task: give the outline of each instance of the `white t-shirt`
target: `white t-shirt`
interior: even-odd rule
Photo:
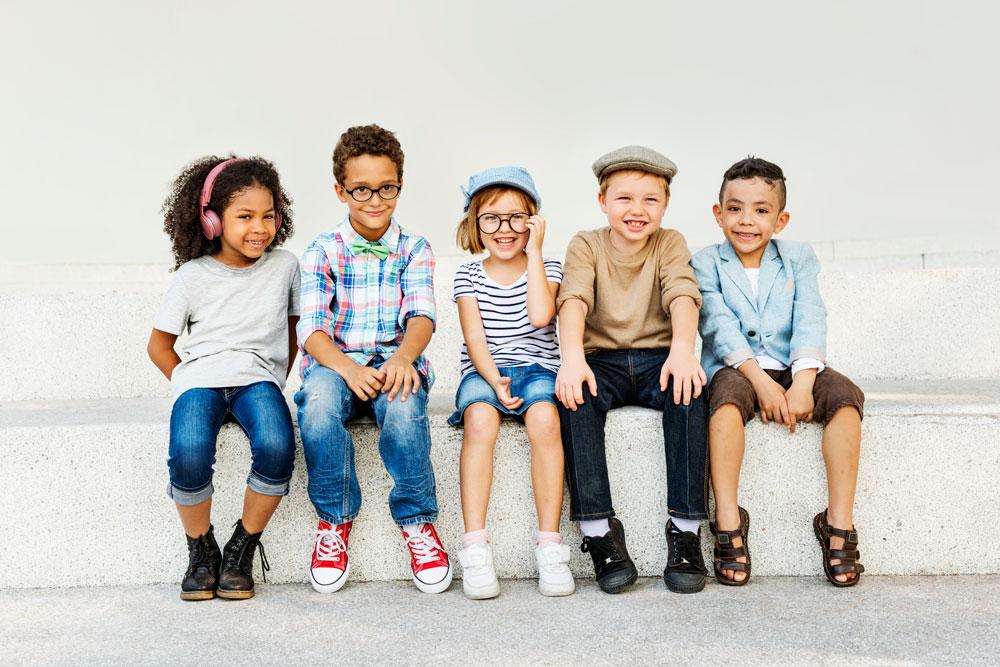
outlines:
[[[278,249],[265,253],[251,266],[244,268],[230,267],[206,255],[187,262],[177,270],[154,321],[153,328],[180,336],[186,329],[188,336],[182,340],[181,363],[174,369],[171,380],[175,399],[188,389],[243,386],[261,381],[272,381],[280,388],[284,388],[289,359],[288,317],[298,316],[300,275],[297,257],[286,250]]]
[[[453,285],[453,302],[464,296],[471,296],[477,299],[485,331],[489,351],[498,367],[508,367],[538,364],[554,372],[559,369],[559,353],[556,339],[555,318],[543,328],[536,328],[529,322],[527,310],[527,273],[523,274],[511,285],[502,285],[494,281],[486,274],[481,259],[463,264],[456,272]],[[561,283],[562,277],[561,263],[557,260],[544,259],[546,277],[549,282]],[[464,341],[461,348],[460,364],[462,376],[475,370]]]
[[[762,369],[779,370],[785,370],[788,366],[767,354],[762,345],[758,342],[754,351],[756,361]],[[800,370],[816,368],[820,372],[826,367],[823,363],[815,359],[803,357],[794,361],[792,365],[792,377]],[[743,268],[750,284],[755,301],[759,299],[759,268]],[[732,366],[737,369],[744,361],[740,361]]]

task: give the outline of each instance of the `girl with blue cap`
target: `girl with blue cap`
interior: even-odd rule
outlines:
[[[562,277],[561,262],[542,258],[546,221],[538,213],[541,201],[530,173],[521,167],[498,167],[473,174],[465,190],[465,214],[457,226],[457,245],[473,254],[487,253],[487,257],[462,264],[454,277],[454,300],[457,304],[464,341],[461,351],[461,379],[456,398],[456,411],[448,421],[454,426],[464,425],[460,470],[461,494],[464,523],[463,548],[459,553],[465,594],[472,599],[492,598],[500,593],[486,527],[486,516],[493,476],[493,454],[502,416],[512,416],[524,422],[531,449],[531,472],[538,522],[536,553],[541,594],[558,597],[574,593],[575,584],[568,566],[570,551],[558,534],[562,505],[564,464],[555,394],[555,378],[560,364],[555,332],[555,299]]]

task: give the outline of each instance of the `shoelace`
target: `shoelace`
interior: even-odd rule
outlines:
[[[332,528],[328,530],[319,529],[315,532],[315,550],[317,560],[326,561],[336,561],[340,554],[347,551],[347,545],[336,529]]]
[[[237,546],[229,556],[225,565],[227,569],[237,568],[246,573],[252,576],[252,558],[254,548],[260,551],[263,582],[266,582],[266,573],[270,568],[262,542],[258,540],[255,546],[251,547],[249,556],[246,555],[246,547],[250,536],[244,535],[239,538]]]
[[[212,565],[211,552],[204,538],[199,538],[193,545],[187,574],[191,574],[196,571],[199,567],[209,567]]]
[[[693,534],[681,532],[672,532],[670,533],[674,548],[674,564],[680,564],[686,562],[698,566],[703,565],[702,560],[699,540]],[[692,537],[687,537],[688,534],[692,535]]]
[[[406,540],[406,546],[410,549],[415,561],[420,565],[424,565],[435,561],[439,559],[438,553],[442,548],[434,539],[422,534],[417,534],[408,537]]]
[[[613,540],[609,536],[607,540],[603,538],[586,537],[581,545],[581,551],[586,553],[596,550],[600,555],[603,551],[606,555],[606,562],[618,561],[623,560],[621,556],[618,552]]]

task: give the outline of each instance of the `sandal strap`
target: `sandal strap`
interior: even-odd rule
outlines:
[[[733,560],[739,557],[746,557],[748,554],[747,550],[744,545],[739,547],[731,547],[725,548],[719,547],[715,547],[714,552],[715,559]]]
[[[838,537],[844,539],[846,544],[851,544],[856,545],[859,543],[858,532],[854,529],[841,529],[832,526],[824,520],[822,526],[824,536],[828,539],[832,536]]]
[[[748,568],[748,564],[735,561],[719,561],[717,560],[715,565],[717,570],[741,571],[745,572]]]
[[[853,562],[846,562],[835,565],[830,565],[830,571],[833,575],[852,574],[862,574],[865,570],[864,565],[851,561]]]

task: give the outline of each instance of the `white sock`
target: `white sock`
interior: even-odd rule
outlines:
[[[423,523],[416,523],[403,526],[403,530],[407,537],[411,537],[419,533]]]
[[[579,524],[580,529],[584,536],[591,537],[602,537],[610,531],[610,526],[608,518],[602,519],[580,521]]]
[[[701,524],[700,520],[685,519],[671,516],[671,520],[677,529],[682,532],[691,532],[697,535]]]

